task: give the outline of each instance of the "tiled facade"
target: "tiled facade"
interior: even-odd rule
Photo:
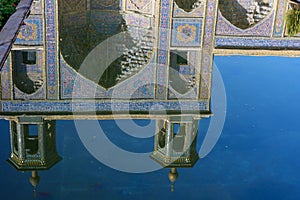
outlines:
[[[116,110],[122,112],[128,110],[145,112],[151,110],[161,111],[163,105],[165,110],[184,110],[210,112],[210,96],[213,58],[215,49],[257,49],[276,50],[285,49],[298,50],[300,45],[299,37],[287,38],[284,32],[285,28],[284,17],[288,3],[284,0],[269,0],[271,10],[264,18],[247,28],[240,28],[233,24],[232,19],[227,19],[226,14],[221,12],[215,0],[203,0],[189,11],[182,8],[173,1],[165,0],[156,1],[152,0],[108,0],[104,1],[94,0],[89,1],[83,0],[72,1],[68,0],[34,0],[32,7],[31,15],[26,20],[13,47],[13,50],[36,50],[43,53],[38,55],[36,66],[42,78],[42,86],[33,93],[27,94],[17,88],[12,80],[13,68],[12,56],[9,57],[1,73],[1,105],[2,113],[27,112],[46,112],[50,113],[71,112],[73,107],[82,111],[105,111]],[[60,30],[60,24],[62,27],[75,26],[77,31],[81,28],[88,31],[93,30],[97,34],[108,35],[112,32],[119,33],[121,29],[128,29],[129,38],[137,40],[144,35],[137,34],[144,30],[152,30],[154,44],[149,61],[131,75],[120,81],[108,89],[85,77],[76,69],[81,66],[72,66],[59,51],[59,45],[68,40],[65,36],[80,36],[77,32],[63,33],[68,29]],[[182,80],[192,80],[196,82],[188,89],[180,91],[172,86],[171,77],[172,70],[170,66],[174,60],[174,56],[171,52],[180,52],[186,55],[186,64],[178,63],[177,71]],[[240,5],[246,9],[257,1],[253,0],[232,0],[236,5]],[[87,41],[94,35],[83,35]],[[87,48],[90,52],[96,45],[92,44]],[[80,47],[74,50],[79,50],[78,55],[82,54]],[[64,13],[61,17],[58,13]],[[72,24],[65,22],[72,21]]]

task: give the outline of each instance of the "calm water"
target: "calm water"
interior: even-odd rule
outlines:
[[[178,169],[179,177],[175,185],[175,191],[170,193],[170,183],[168,179],[168,169],[162,169],[154,172],[141,174],[132,174],[118,171],[107,167],[91,156],[79,139],[73,121],[57,121],[57,151],[64,159],[49,170],[40,172],[41,180],[37,190],[37,199],[163,199],[184,199],[241,200],[266,199],[295,200],[300,198],[300,175],[299,171],[300,165],[300,128],[299,123],[300,105],[300,86],[299,82],[300,72],[300,58],[254,57],[216,57],[215,62],[223,77],[227,96],[227,113],[225,125],[221,136],[217,144],[209,155],[202,159],[191,169]],[[8,122],[1,120],[0,124],[1,128],[0,143],[0,173],[1,199],[33,199],[33,189],[29,182],[30,172],[23,173],[18,172],[11,168],[6,161],[10,152]],[[123,133],[113,121],[102,121],[101,124],[110,140],[123,149],[134,152],[151,152],[153,147],[153,138],[138,139]],[[201,144],[211,119],[205,119],[200,122],[198,141],[198,150]],[[145,126],[150,122],[146,120],[134,121],[140,126]]]

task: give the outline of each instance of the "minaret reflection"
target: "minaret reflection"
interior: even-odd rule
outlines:
[[[198,129],[198,122],[199,120],[191,116],[170,116],[163,120],[157,120],[156,127],[156,132],[154,144],[154,150],[150,157],[164,167],[171,168],[168,176],[171,183],[171,191],[174,192],[174,185],[178,177],[177,168],[193,167],[199,158],[196,148]]]
[[[34,190],[34,196],[35,200],[37,196],[37,190],[36,190],[38,183],[39,185],[40,180],[40,176],[38,175],[38,171],[32,171],[32,172],[31,176],[29,180],[34,189],[33,192]]]
[[[169,179],[171,182],[171,190],[173,193],[174,189],[174,185],[178,177],[178,173],[176,168],[171,168],[169,174],[168,175]]]
[[[48,170],[58,162],[62,159],[58,154],[56,148],[56,125],[55,121],[44,120],[42,117],[31,117],[27,116],[25,117],[18,117],[10,121],[10,132],[11,150],[11,154],[8,160],[9,164],[19,171],[31,171],[31,176],[29,180],[34,189],[34,199],[37,195],[37,186],[40,181],[40,177],[38,174],[38,170]]]

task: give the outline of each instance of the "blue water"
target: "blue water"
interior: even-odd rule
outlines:
[[[221,136],[216,146],[205,158],[199,160],[193,169],[178,169],[179,177],[175,185],[175,191],[171,194],[169,181],[167,177],[168,169],[162,169],[154,172],[141,174],[134,174],[122,172],[107,167],[91,156],[79,139],[73,121],[57,121],[57,151],[64,159],[49,170],[40,172],[41,179],[38,189],[37,199],[160,199],[164,198],[169,199],[244,200],[262,199],[271,200],[300,200],[300,175],[299,171],[300,165],[300,128],[299,123],[300,105],[300,86],[299,82],[300,72],[300,59],[296,58],[261,57],[247,57],[233,56],[231,57],[215,57],[215,62],[224,80],[227,98],[227,112],[225,125]],[[10,153],[8,122],[1,119],[0,149],[0,177],[1,199],[33,199],[32,187],[29,182],[30,173],[24,173],[18,172],[11,168],[6,161]],[[110,140],[125,150],[136,152],[148,152],[152,150],[153,144],[153,138],[138,139],[123,133],[113,121],[103,121],[101,124]],[[199,149],[211,119],[205,119],[200,122],[198,142]],[[140,126],[146,126],[150,123],[148,119],[135,122]]]

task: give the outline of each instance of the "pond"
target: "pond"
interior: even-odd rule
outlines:
[[[63,159],[50,169],[45,171],[39,171],[40,180],[36,190],[36,199],[156,199],[226,199],[230,200],[249,199],[290,199],[299,199],[300,195],[299,189],[300,179],[298,171],[300,164],[299,157],[300,128],[298,124],[300,92],[300,87],[298,83],[300,72],[299,68],[300,60],[296,58],[273,57],[219,56],[215,58],[215,65],[219,70],[222,76],[226,91],[227,101],[226,120],[221,135],[213,149],[204,157],[200,157],[193,168],[177,168],[178,176],[174,186],[174,192],[170,191],[171,183],[168,179],[169,169],[162,168],[146,173],[128,173],[118,169],[114,169],[95,158],[86,148],[74,121],[57,121],[56,127],[57,147],[57,152]],[[151,124],[154,120],[105,120],[97,122],[109,140],[118,147],[128,152],[152,154],[155,128]],[[29,181],[31,172],[19,172],[12,168],[6,161],[10,154],[9,127],[7,121],[0,121],[2,129],[0,139],[1,152],[0,154],[1,196],[7,199],[32,199],[34,194],[32,186]],[[201,151],[203,141],[213,117],[200,120],[197,141],[197,152]],[[109,151],[102,150],[103,154],[114,160],[129,164],[132,160],[126,157],[120,158]],[[92,126],[86,126],[84,131],[88,135],[91,131],[97,138],[99,134]],[[218,105],[213,105],[213,109],[217,109]],[[131,129],[125,125],[130,123]],[[134,163],[142,166],[143,163]],[[144,133],[139,132],[144,129]]]

